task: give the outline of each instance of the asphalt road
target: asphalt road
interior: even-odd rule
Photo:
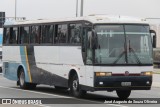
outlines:
[[[1,74],[0,76],[0,98],[41,98],[57,98],[53,100],[56,100],[58,104],[48,104],[30,105],[0,105],[0,107],[11,107],[23,107],[33,107],[56,107],[75,107],[73,106],[80,107],[86,106],[89,107],[98,107],[96,106],[105,107],[133,107],[137,106],[146,107],[152,107],[150,106],[159,107],[160,105],[160,104],[104,104],[104,101],[112,99],[113,101],[114,99],[116,100],[118,99],[116,93],[114,92],[108,92],[104,91],[100,92],[101,91],[95,92],[88,92],[86,96],[82,99],[78,99],[70,96],[69,92],[66,90],[57,90],[52,86],[38,85],[36,89],[37,90],[23,90],[16,86],[16,82],[5,79]],[[132,91],[131,95],[129,98],[129,99],[140,98],[160,98],[160,87],[153,86],[151,90],[147,91],[144,90],[140,91]],[[157,75],[156,74],[156,78],[158,78],[153,80],[157,82],[157,83],[159,82],[155,80],[159,79]],[[64,104],[66,103],[76,103],[74,104]]]

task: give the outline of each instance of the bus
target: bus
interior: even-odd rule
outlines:
[[[153,61],[152,54],[153,50],[149,24],[145,20],[126,16],[98,15],[90,15],[90,16],[71,18],[59,19],[37,20],[31,20],[17,21],[13,23],[4,25],[3,46],[3,76],[11,80],[17,81],[17,84],[23,89],[33,89],[40,84],[44,84],[53,86],[57,89],[68,89],[73,96],[78,97],[83,97],[87,91],[110,91],[108,92],[116,91],[119,98],[124,99],[128,98],[130,95],[132,90],[151,90],[152,81]]]

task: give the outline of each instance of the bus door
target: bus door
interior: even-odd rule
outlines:
[[[93,75],[94,70],[93,63],[93,51],[91,41],[92,31],[92,27],[83,27],[82,46],[82,51],[83,61],[86,66],[85,67],[85,71],[86,83],[84,83],[88,86],[93,86],[93,81],[94,73]]]

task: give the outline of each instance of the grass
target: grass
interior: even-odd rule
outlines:
[[[153,73],[156,74],[160,74],[160,69],[158,68],[154,68],[154,69]]]
[[[155,71],[152,73],[156,74],[160,74],[160,71]]]
[[[160,64],[154,64],[154,69],[153,73],[156,74],[160,74]]]

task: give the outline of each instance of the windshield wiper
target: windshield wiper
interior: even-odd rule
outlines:
[[[114,64],[116,64],[126,52],[124,50],[113,63]]]
[[[130,45],[130,39],[129,42],[129,53],[132,52],[134,56],[135,57],[138,64],[142,64],[139,58],[132,47]],[[115,64],[120,60],[123,55],[126,55],[127,51],[127,48],[125,48],[125,43],[124,45],[124,49],[125,49],[118,57],[113,63],[114,64]],[[127,61],[126,63],[128,63],[128,56],[124,58],[127,58],[126,62]]]
[[[125,55],[125,63],[128,63],[128,57],[127,53],[128,55],[127,50],[128,47],[126,41],[127,41],[126,37],[125,28],[123,24],[124,34],[125,38],[124,45],[124,50],[113,63],[114,64],[115,64],[120,60],[123,55]]]
[[[130,39],[129,41],[129,53],[132,52],[136,59],[138,64],[142,64],[139,58],[132,47],[130,45]]]
[[[127,49],[125,46],[125,42],[124,45],[124,50],[113,63],[114,64],[115,64],[120,60],[123,55],[126,55]]]

